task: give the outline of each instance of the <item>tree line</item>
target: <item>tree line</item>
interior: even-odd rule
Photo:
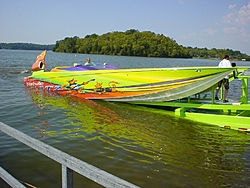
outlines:
[[[130,56],[150,57],[183,58],[212,58],[221,59],[225,54],[229,54],[230,58],[240,60],[244,59],[250,61],[250,56],[243,54],[239,51],[234,51],[231,49],[215,49],[199,48],[185,47],[181,45],[177,44],[175,40],[165,36],[162,34],[156,34],[150,31],[144,31],[140,32],[134,29],[131,29],[124,32],[120,32],[116,31],[107,33],[100,36],[96,34],[86,35],[83,39],[76,36],[72,37],[67,37],[62,40],[58,41],[57,40],[53,50],[55,52],[74,53],[93,54],[111,55]]]
[[[85,38],[73,37],[68,37],[61,41],[57,41],[52,51],[59,52],[73,53],[94,54],[112,55],[129,56],[154,57],[171,57],[175,58],[179,57],[186,58],[191,58],[189,51],[185,48],[179,45],[172,39],[163,35],[158,34],[148,31],[138,32],[140,31],[132,29],[124,32],[110,32],[99,36],[95,34],[85,36]]]
[[[76,36],[72,37],[67,37],[62,40],[56,41],[56,44],[44,45],[29,43],[0,43],[0,49],[30,50],[51,50],[55,52],[73,53],[92,54],[112,55],[127,56],[153,57],[180,58],[210,58],[221,59],[225,53],[229,55],[231,59],[242,60],[250,61],[250,56],[244,54],[239,51],[235,51],[231,49],[220,49],[212,48],[212,49],[192,47],[185,47],[178,44],[174,39],[167,37],[162,34],[156,34],[150,31],[144,31],[140,32],[134,29],[131,29],[124,32],[120,32],[116,31],[107,33],[100,36],[96,34],[86,35],[83,39]]]
[[[0,43],[0,49],[4,49],[19,50],[52,50],[55,45],[54,44],[48,45],[44,45],[29,43]]]

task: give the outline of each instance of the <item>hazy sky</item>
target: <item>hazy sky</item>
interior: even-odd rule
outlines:
[[[77,36],[81,38],[94,33],[100,35],[108,32],[117,31],[125,31],[131,29],[136,29],[140,31],[151,31],[157,34],[162,34],[173,39],[179,44],[184,46],[214,48],[238,50],[249,55],[250,55],[250,0],[0,0],[0,42],[12,43],[13,42],[24,42],[40,44],[54,44],[59,40],[69,37]]]

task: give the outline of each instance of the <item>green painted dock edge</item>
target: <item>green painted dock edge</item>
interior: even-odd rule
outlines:
[[[176,100],[178,101],[164,102],[133,102],[133,104],[147,106],[151,106],[170,107],[175,109],[175,115],[184,118],[208,124],[214,125],[225,128],[239,131],[250,132],[250,104],[248,100],[248,81],[250,76],[245,76],[243,75],[236,78],[242,81],[241,91],[242,90],[241,96],[239,101],[231,103],[227,103],[217,102],[214,99],[214,88],[211,89],[211,99],[206,98],[206,94],[202,97],[202,94],[196,94],[195,96],[191,96],[186,99]],[[223,94],[223,90],[220,91],[221,95]],[[189,110],[193,108],[195,110]]]

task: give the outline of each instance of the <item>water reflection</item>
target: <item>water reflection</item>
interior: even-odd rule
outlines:
[[[56,131],[51,131],[51,126],[49,131],[49,129],[43,130],[43,134],[46,134],[50,136],[58,136],[62,134],[66,135],[70,137],[79,136],[87,134],[92,134],[95,132],[99,132],[108,133],[112,134],[112,132],[116,133],[124,128],[124,130],[129,129],[130,126],[126,124],[130,124],[132,123],[128,120],[123,121],[120,117],[115,114],[115,112],[104,106],[97,103],[98,102],[87,100],[79,100],[75,98],[67,97],[61,97],[56,95],[52,93],[48,93],[41,91],[34,91],[29,93],[37,107],[39,109],[38,116],[42,116],[50,114],[52,110],[55,116],[51,119],[46,119],[45,122],[60,123],[57,125],[63,125],[63,127],[56,127]],[[127,122],[121,126],[121,122]]]
[[[68,97],[61,97],[50,94],[30,91],[24,93],[23,77],[31,75],[24,70],[29,70],[37,55],[37,51],[5,51],[1,50],[0,85],[2,89],[0,93],[0,117],[1,121],[31,136],[70,154],[97,167],[142,187],[155,187],[159,188],[172,187],[246,187],[250,185],[250,135],[242,134],[232,130],[226,130],[177,118],[161,110],[142,108],[130,105],[100,101],[81,101]],[[2,138],[0,144],[0,165],[15,177],[38,187],[61,187],[61,166],[31,149],[0,132]],[[188,60],[159,58],[140,58],[94,55],[92,59],[98,62],[105,62],[122,67],[136,66],[141,67],[159,67],[211,65],[217,66],[218,61],[213,61],[193,59]],[[87,58],[89,54],[65,54],[49,52],[47,59],[49,69],[57,65],[70,65],[74,62],[81,62]],[[96,188],[97,184],[93,185],[75,174],[74,187],[81,187]],[[231,84],[232,88],[229,92],[237,93]],[[7,56],[7,60],[2,61]],[[18,66],[16,67],[18,58]]]
[[[182,187],[188,185],[194,185],[194,183],[202,187],[209,187],[210,185],[225,186],[239,182],[243,185],[250,182],[248,175],[250,167],[250,152],[249,135],[230,130],[226,130],[177,118],[169,114],[162,110],[156,109],[144,108],[121,103],[111,103],[103,101],[98,101],[80,100],[70,97],[62,97],[42,92],[30,92],[31,97],[39,110],[38,116],[44,116],[42,122],[34,128],[38,129],[40,134],[52,137],[58,141],[71,146],[69,152],[95,165],[104,167],[106,169],[121,177],[126,177],[132,182],[144,187],[151,187],[157,182],[158,187],[164,186],[168,184]],[[65,149],[62,143],[57,145]],[[88,159],[94,156],[94,160]],[[81,156],[84,152],[86,156]],[[91,153],[86,155],[86,152]]]

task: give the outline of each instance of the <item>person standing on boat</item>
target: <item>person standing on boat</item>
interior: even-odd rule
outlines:
[[[84,66],[91,66],[92,65],[91,60],[90,58],[87,58],[87,60],[84,64]]]
[[[229,77],[227,76],[225,77],[219,82],[217,87],[216,89],[215,100],[219,100],[218,95],[220,89],[223,83],[225,90],[224,95],[223,102],[228,102],[227,98],[226,100],[228,94],[229,86]],[[224,59],[219,63],[218,67],[232,67],[230,60],[229,62],[229,57],[230,56],[226,55],[222,58]]]

